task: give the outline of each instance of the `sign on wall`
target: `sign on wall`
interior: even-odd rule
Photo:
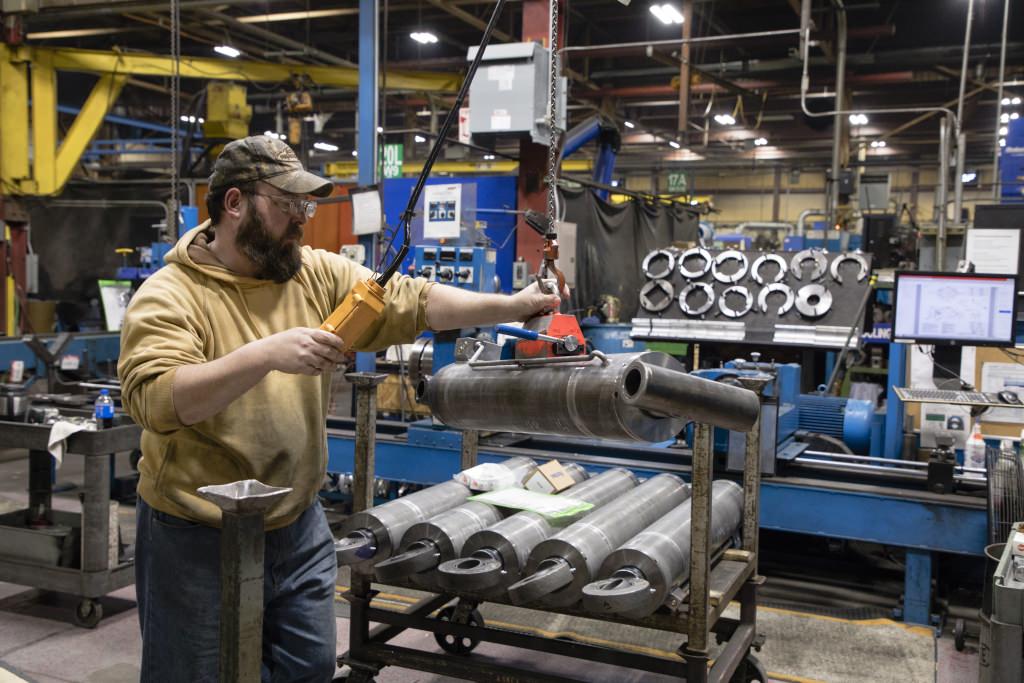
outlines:
[[[389,143],[383,145],[382,152],[382,177],[386,179],[391,178],[400,178],[402,175],[404,148],[401,143]]]
[[[424,237],[430,239],[455,238],[460,237],[461,201],[461,184],[451,185],[429,185],[424,188],[424,206],[425,210],[424,229]]]

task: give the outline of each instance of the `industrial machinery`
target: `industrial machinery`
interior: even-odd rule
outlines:
[[[499,289],[496,277],[496,253],[494,249],[476,246],[446,246],[416,245],[413,268],[416,275],[425,279],[474,291],[489,293]]]

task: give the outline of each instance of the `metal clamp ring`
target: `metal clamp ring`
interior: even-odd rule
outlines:
[[[734,285],[724,290],[719,297],[718,302],[719,308],[723,315],[734,318],[738,318],[744,316],[751,310],[753,303],[753,298],[750,292],[746,287],[739,285]],[[736,310],[728,307],[727,302],[728,295],[732,293],[742,294],[745,298],[745,303],[742,309]]]
[[[685,315],[697,316],[702,315],[712,308],[715,298],[714,291],[710,284],[699,282],[690,282],[681,292],[678,298],[679,307]],[[687,301],[689,296],[693,291],[700,289],[705,295],[706,301],[696,308],[691,308]]]
[[[859,265],[859,269],[857,279],[858,282],[863,280],[867,277],[869,269],[866,260],[860,253],[852,252],[841,254],[841,255],[832,261],[830,268],[830,274],[835,281],[841,284],[842,280],[839,270],[840,264],[845,261],[853,261]]]
[[[778,267],[778,271],[772,280],[773,283],[781,282],[785,277],[788,268],[787,261],[777,254],[770,253],[759,256],[751,266],[751,276],[757,284],[764,285],[765,281],[760,272],[760,268],[766,263],[770,262],[775,263]]]
[[[651,252],[645,257],[642,263],[642,269],[646,277],[653,280],[660,279],[664,279],[670,277],[675,266],[676,261],[674,252],[664,249],[660,249]],[[663,268],[657,268],[658,264],[663,260],[667,260],[667,265]],[[652,264],[655,266],[656,270],[651,270]]]
[[[742,252],[735,250],[727,250],[717,255],[713,261],[712,272],[714,278],[720,282],[728,284],[733,284],[738,282],[746,275],[748,268],[748,262],[746,256]],[[739,268],[734,274],[725,274],[719,270],[723,263],[729,260],[736,260],[740,263]]]
[[[776,315],[781,316],[785,315],[794,305],[795,296],[792,289],[787,285],[783,283],[776,282],[766,286],[759,292],[758,299],[758,306],[762,313],[768,313],[768,299],[771,294],[776,293],[780,293],[784,295],[785,299],[781,306],[776,310]]]
[[[669,307],[674,297],[674,289],[671,283],[666,280],[651,280],[644,285],[640,292],[639,297],[641,305],[644,309],[653,312],[659,312],[664,310]],[[658,302],[653,301],[650,296],[655,290],[659,290],[665,295],[663,300]]]
[[[710,254],[706,249],[699,247],[694,247],[685,251],[678,257],[677,262],[680,273],[684,278],[691,279],[696,279],[705,275],[711,268],[713,260]],[[703,266],[698,270],[691,270],[685,267],[685,262],[692,257],[700,257],[703,261]]]
[[[819,318],[823,316],[830,310],[832,303],[832,295],[823,285],[814,283],[803,286],[796,294],[795,305],[800,314],[809,318]],[[813,298],[817,299],[813,304],[810,300]]]
[[[797,280],[802,280],[803,274],[803,263],[809,260],[814,260],[814,267],[811,273],[810,280],[815,281],[824,276],[828,269],[828,260],[821,249],[806,249],[797,253],[793,258],[791,262],[791,272]]]

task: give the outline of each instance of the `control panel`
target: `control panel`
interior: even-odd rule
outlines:
[[[429,280],[480,292],[493,292],[499,289],[495,275],[496,267],[496,251],[490,248],[482,247],[418,245],[415,249],[413,275]]]

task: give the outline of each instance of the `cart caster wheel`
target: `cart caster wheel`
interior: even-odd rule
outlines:
[[[966,627],[965,622],[961,617],[955,620],[953,633],[954,637],[954,644],[957,651],[961,652],[965,649],[966,631]]]
[[[475,649],[480,641],[475,638],[461,637],[449,634],[436,633],[434,636],[437,643],[442,649],[451,654],[467,655]],[[467,625],[479,627],[484,626],[484,619],[478,610],[474,609],[469,616]],[[442,621],[451,621],[455,611],[455,606],[449,605],[440,611],[437,618]]]
[[[748,653],[732,677],[729,683],[769,683],[768,675],[763,666],[756,656]]]
[[[86,628],[95,628],[102,618],[103,612],[101,603],[97,600],[85,598],[78,604],[74,617],[76,625]]]

